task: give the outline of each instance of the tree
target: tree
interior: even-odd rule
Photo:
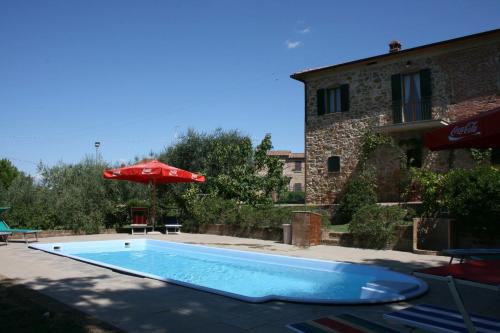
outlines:
[[[250,138],[235,131],[224,131],[218,128],[213,134],[199,133],[190,129],[186,134],[181,136],[178,142],[161,153],[159,159],[168,164],[184,169],[205,174],[207,181],[202,185],[196,185],[203,193],[225,199],[254,205],[271,202],[271,193],[282,191],[286,185],[286,179],[282,176],[283,164],[277,157],[268,156],[267,152],[272,148],[271,136],[267,134],[254,151]],[[172,191],[176,191],[178,199],[186,189],[187,185],[177,187]]]
[[[0,159],[0,185],[5,189],[9,188],[14,179],[18,177],[21,173],[8,159],[2,158],[4,159]]]
[[[271,140],[271,135],[267,134],[262,141],[257,147],[255,153],[255,170],[258,175],[260,175],[260,186],[267,198],[273,193],[280,193],[284,191],[289,182],[289,178],[283,176],[283,170],[284,162],[275,156],[269,156],[268,152],[273,148]]]

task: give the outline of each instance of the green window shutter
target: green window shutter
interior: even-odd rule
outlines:
[[[420,89],[421,93],[422,115],[422,119],[432,119],[431,102],[432,93],[432,89],[431,74],[430,69],[424,69],[420,71]]]
[[[324,89],[325,99],[325,113],[331,113],[332,111],[332,107],[330,99],[331,89]]]
[[[324,115],[325,113],[325,91],[324,89],[321,89],[317,90],[317,114],[320,115]]]
[[[402,103],[401,80],[401,74],[395,74],[391,76],[392,99],[392,103],[393,119],[394,123],[401,123],[402,121]]]
[[[349,85],[347,84],[345,84],[340,86],[341,92],[341,111],[344,112],[350,111],[349,110],[350,103],[349,98]]]
[[[424,69],[420,71],[420,82],[421,94],[422,98],[429,98],[432,96],[431,75],[430,69]]]

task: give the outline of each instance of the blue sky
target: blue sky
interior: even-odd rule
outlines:
[[[122,0],[52,1],[0,0],[0,158],[8,158],[21,170],[34,175],[39,161],[49,165],[62,161],[68,163],[78,162],[87,154],[95,154],[94,141],[100,141],[102,158],[110,162],[128,161],[151,152],[159,152],[189,128],[209,132],[217,128],[238,129],[258,143],[266,133],[271,133],[275,149],[303,151],[304,105],[302,84],[289,78],[289,74],[308,68],[334,64],[385,53],[390,40],[397,39],[407,48],[493,29],[500,28],[500,1],[491,0],[473,1],[450,0],[434,1],[236,1],[126,1]]]

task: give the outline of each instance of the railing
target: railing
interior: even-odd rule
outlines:
[[[414,102],[405,103],[397,102],[392,104],[393,112],[394,123],[402,123],[432,119],[432,115],[431,102],[429,99],[424,99]]]

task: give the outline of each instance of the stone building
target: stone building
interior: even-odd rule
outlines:
[[[397,143],[398,149],[387,147],[376,150],[369,158],[375,170],[378,182],[379,201],[396,201],[400,199],[401,183],[408,165],[442,171],[455,167],[468,167],[474,164],[469,150],[431,152],[422,145],[423,134],[430,130],[493,108],[500,106],[500,29],[490,31],[408,49],[401,49],[401,44],[396,41],[391,42],[389,53],[331,66],[294,73],[291,77],[304,83],[305,99],[305,178],[306,202],[312,204],[333,204],[347,181],[355,173],[360,157],[360,143],[366,132],[387,133]],[[400,150],[404,152],[408,163],[402,165]]]
[[[283,175],[290,178],[290,182],[288,188],[289,191],[304,191],[305,179],[305,158],[304,153],[292,153],[291,151],[283,150],[270,150],[267,154],[271,156],[275,156],[284,162]]]

